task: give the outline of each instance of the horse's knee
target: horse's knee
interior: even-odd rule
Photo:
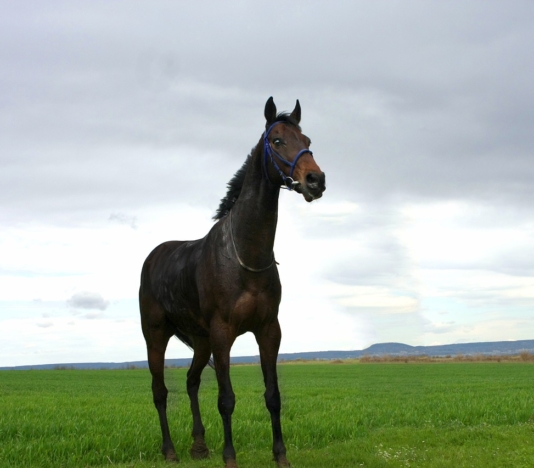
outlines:
[[[198,392],[200,385],[201,380],[199,376],[188,375],[186,382],[187,391],[189,396],[198,393]]]
[[[197,393],[199,388],[199,384],[195,382],[191,382],[188,378],[186,384],[186,386],[187,392],[190,397],[196,393]]]
[[[230,415],[233,413],[235,406],[235,396],[234,391],[230,390],[219,395],[218,403],[218,407],[220,414],[226,415]]]
[[[271,413],[275,412],[280,412],[281,408],[281,402],[280,393],[278,389],[274,389],[271,391],[266,391],[264,395],[265,399],[265,403],[267,408]]]
[[[168,391],[167,388],[163,385],[164,386],[158,385],[153,385],[152,389],[153,395],[153,400],[154,404],[157,408],[162,407],[166,408]]]

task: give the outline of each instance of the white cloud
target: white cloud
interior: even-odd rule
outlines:
[[[377,314],[382,310],[391,313],[412,313],[418,311],[418,299],[404,295],[394,294],[394,291],[384,287],[345,285],[332,283],[325,286],[325,290],[338,301],[340,305],[351,308],[375,309]]]

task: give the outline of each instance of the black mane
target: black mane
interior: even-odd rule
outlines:
[[[214,220],[218,220],[227,215],[239,197],[243,184],[246,172],[251,159],[251,155],[249,155],[239,170],[234,175],[227,185],[228,190],[226,196],[221,201],[216,213],[213,217]]]
[[[234,205],[240,194],[248,166],[251,160],[251,155],[255,149],[253,149],[239,170],[234,175],[227,185],[227,192],[224,198],[221,199],[219,206],[213,218],[216,221],[226,216]],[[277,122],[284,122],[296,126],[300,131],[300,128],[298,124],[290,114],[286,112],[283,112],[278,114],[274,122],[266,126],[268,127]]]

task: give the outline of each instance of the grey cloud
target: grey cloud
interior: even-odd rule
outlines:
[[[415,345],[420,344],[421,335],[424,330],[426,319],[422,318],[420,314],[416,313],[397,313],[394,311],[370,309],[366,310],[362,308],[349,308],[346,313],[355,316],[364,317],[373,323],[376,336],[377,342],[399,342],[399,330],[402,330],[402,342],[408,344]]]
[[[390,239],[380,243],[364,243],[358,252],[345,252],[342,258],[333,259],[331,263],[325,270],[325,277],[337,283],[394,287],[399,286],[401,279],[406,283],[410,275],[410,264],[403,247],[397,241]],[[404,283],[404,287],[411,286]]]
[[[507,257],[503,256],[496,259],[495,265],[492,265],[491,270],[499,272],[507,275],[527,277],[534,277],[534,254],[530,248],[530,251],[524,252],[517,252],[517,255]]]
[[[456,297],[473,307],[486,308],[491,307],[495,310],[519,310],[530,314],[532,309],[534,306],[534,297],[527,297],[515,296],[514,294],[516,290],[511,289],[510,292],[513,293],[509,296],[502,296],[502,292],[506,292],[505,288],[502,289],[493,289],[482,290],[475,293],[465,292],[455,292]]]
[[[53,326],[54,325],[53,322],[49,321],[44,321],[46,322],[38,322],[37,325],[38,327],[43,328],[48,328]]]
[[[13,90],[2,118],[5,139],[13,150],[7,152],[11,163],[24,162],[24,166],[48,148],[54,148],[38,166],[41,174],[61,172],[67,157],[84,147],[86,165],[112,167],[111,177],[96,183],[101,171],[85,171],[81,179],[69,170],[63,178],[78,187],[96,181],[87,191],[106,193],[100,203],[109,198],[108,192],[118,190],[132,197],[140,185],[120,183],[119,166],[129,175],[139,163],[150,195],[158,185],[158,148],[186,145],[233,154],[229,160],[237,168],[258,136],[262,126],[261,107],[270,93],[280,100],[301,98],[305,128],[311,128],[331,181],[353,197],[405,194],[421,197],[471,196],[492,198],[496,196],[529,197],[534,173],[529,161],[532,145],[532,61],[527,59],[534,33],[521,7],[509,8],[497,2],[487,2],[482,9],[458,1],[446,5],[409,2],[384,10],[370,4],[341,3],[334,7],[314,2],[304,13],[300,7],[286,5],[284,19],[261,14],[272,6],[234,4],[238,12],[220,21],[221,6],[213,3],[210,15],[192,5],[153,4],[125,10],[97,2],[78,7],[61,3],[28,9],[12,6],[1,40],[15,43],[11,53],[1,57],[9,74],[3,75],[3,87]],[[266,66],[264,29],[268,24],[270,48],[287,42],[288,29],[298,54],[276,54],[275,66]],[[154,158],[125,162],[129,148],[143,146],[154,147]],[[39,81],[28,79],[39,65]],[[276,79],[282,69],[288,78],[284,83]],[[30,21],[32,28],[12,27]],[[204,177],[205,188],[215,179]],[[318,33],[311,36],[305,32],[311,28]],[[141,17],[145,28],[137,28]],[[62,184],[66,193],[72,187]]]
[[[326,278],[338,283],[397,287],[401,278],[406,282],[410,275],[410,261],[408,252],[391,229],[401,225],[402,221],[397,211],[386,205],[370,204],[362,204],[358,212],[345,217],[342,222],[332,227],[329,223],[313,228],[313,219],[305,219],[301,224],[305,233],[314,232],[322,237],[325,243],[336,242],[336,239],[351,239],[358,249],[340,252],[339,257],[331,257],[329,265],[324,267],[324,274]]]
[[[133,229],[137,229],[137,218],[134,216],[130,216],[123,213],[111,213],[108,220],[117,222],[121,224],[127,225]]]
[[[91,312],[84,314],[82,317],[86,319],[92,320],[97,319],[102,317],[102,314],[97,312]]]
[[[81,292],[74,294],[71,298],[67,300],[67,306],[77,309],[90,309],[105,310],[109,305],[109,301],[103,299],[103,298],[100,294],[93,292]]]

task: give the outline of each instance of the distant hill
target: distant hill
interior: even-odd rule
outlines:
[[[375,344],[363,350],[345,351],[328,351],[289,353],[283,353],[279,355],[279,361],[352,359],[359,358],[363,356],[430,356],[437,357],[463,355],[509,355],[518,354],[524,351],[534,353],[534,340],[522,340],[518,341],[509,341],[470,343],[428,346],[412,346],[400,343],[385,343]],[[0,370],[87,369],[115,369],[144,368],[148,367],[147,361],[132,361],[119,363],[102,362],[90,363],[70,363],[0,367]],[[232,357],[230,361],[234,364],[259,363],[259,354],[254,356]],[[189,367],[192,358],[183,358],[181,359],[166,359],[166,365],[172,367]]]
[[[384,355],[384,354],[401,356],[405,355],[452,356],[460,354],[467,355],[481,354],[486,355],[504,355],[517,354],[523,351],[534,352],[534,340],[523,340],[519,341],[509,341],[470,343],[429,346],[411,346],[400,343],[386,343],[373,345],[361,352],[365,355]]]

